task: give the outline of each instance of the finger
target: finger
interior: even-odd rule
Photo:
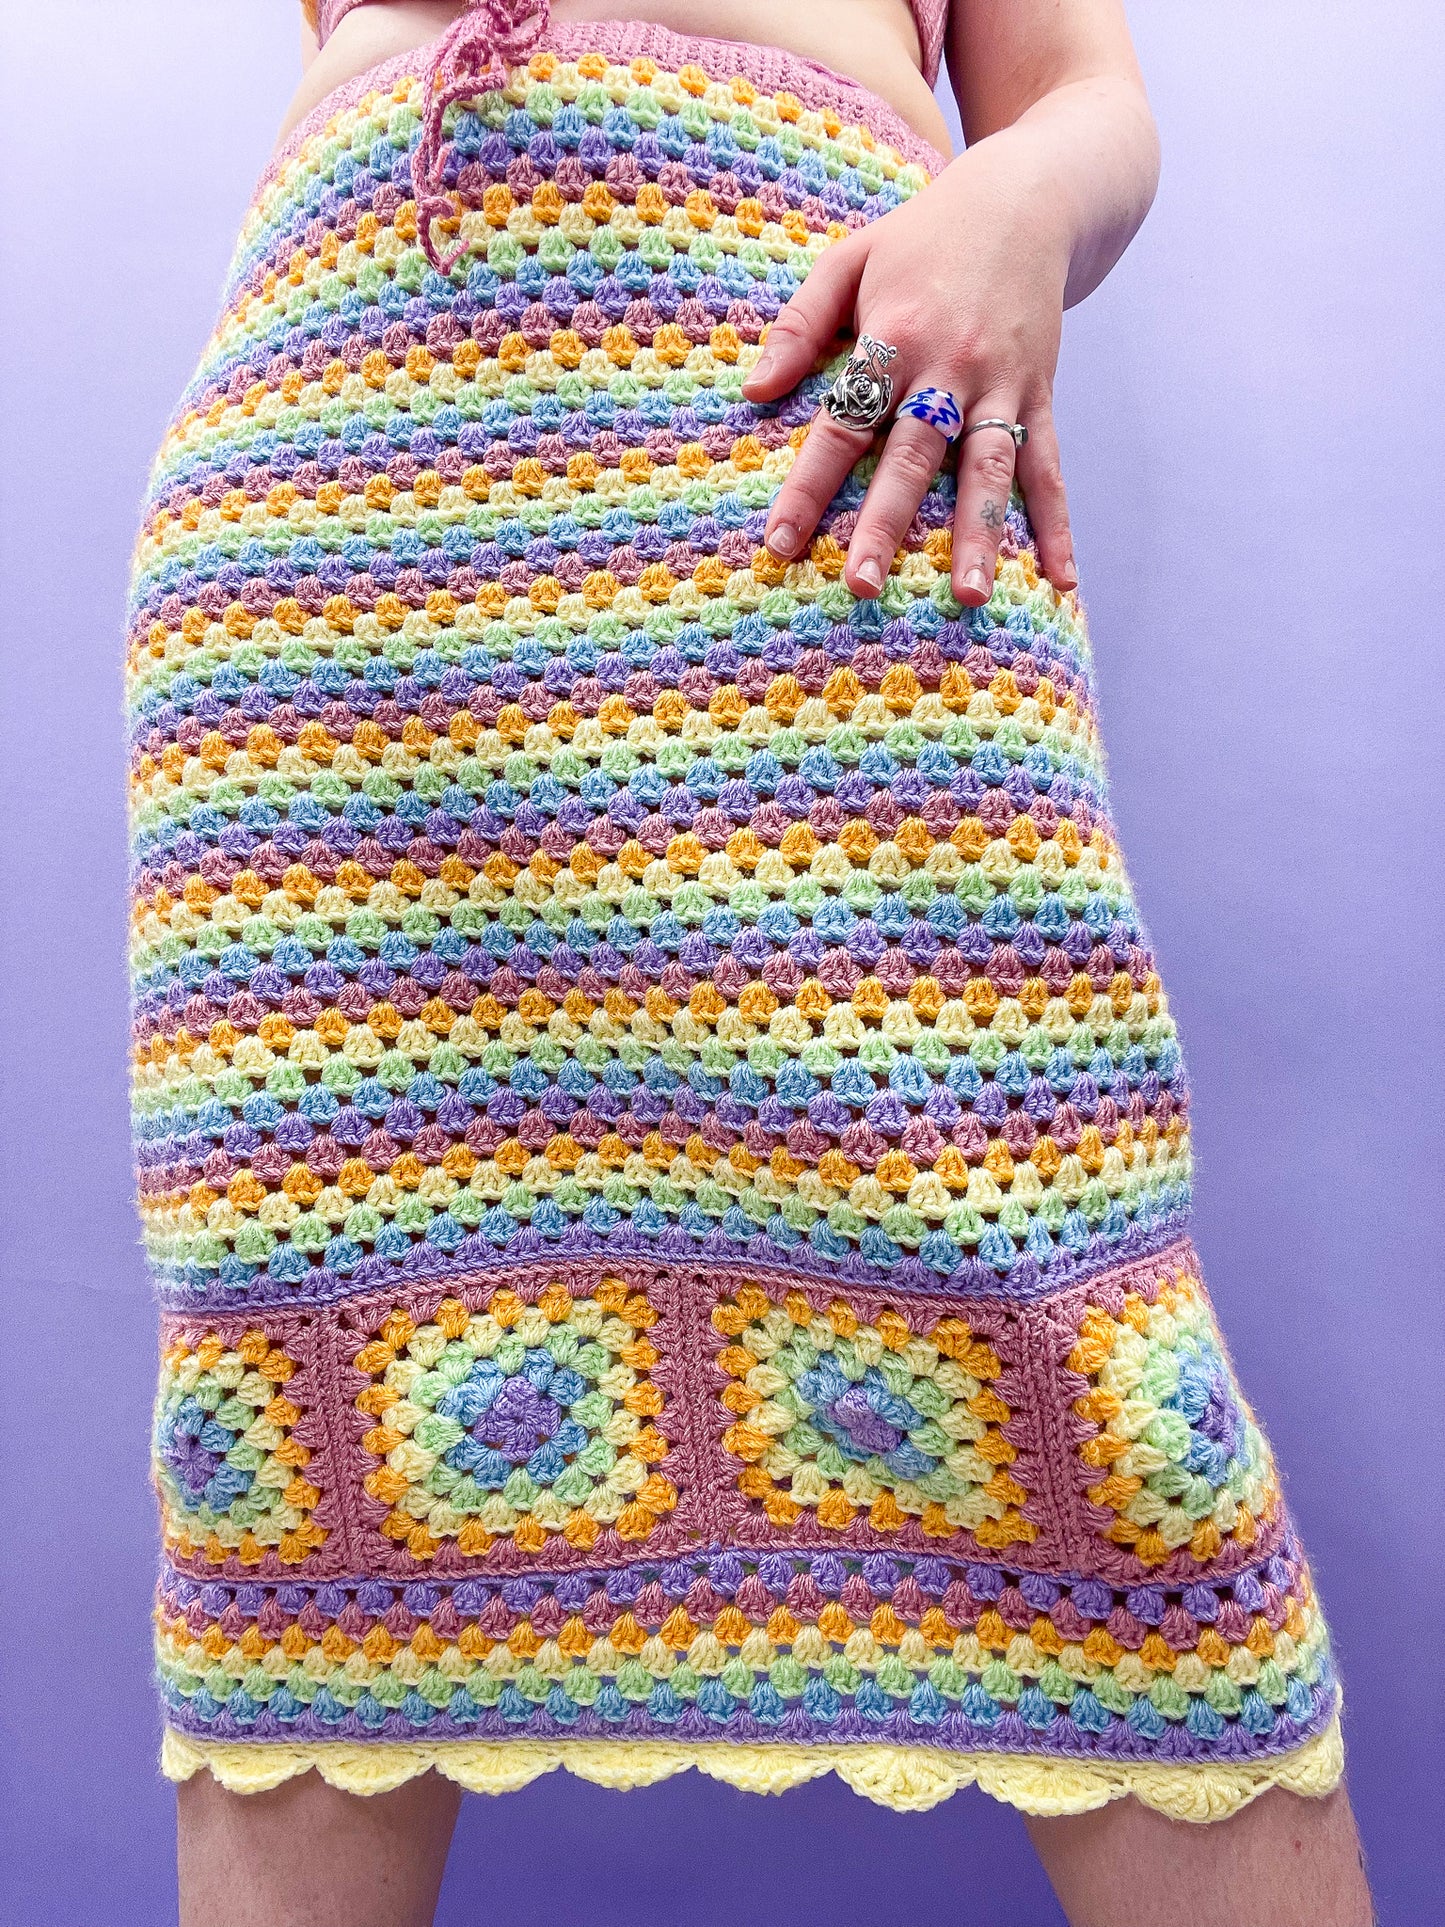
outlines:
[[[958,491],[954,525],[952,583],[954,597],[965,606],[978,606],[989,600],[993,590],[995,568],[1015,466],[1015,441],[1003,428],[984,428],[963,438],[959,460]],[[966,412],[970,422],[994,418],[1017,421],[1015,399],[995,395],[982,398]]]
[[[1078,585],[1067,500],[1062,475],[1056,431],[1048,404],[1028,411],[1029,440],[1018,453],[1017,474],[1036,542],[1041,571],[1060,593],[1067,593]]]
[[[766,332],[761,354],[742,383],[745,399],[765,402],[792,389],[827,351],[839,329],[851,322],[856,291],[867,257],[865,248],[841,241],[825,249],[816,260],[801,287],[780,310]]]
[[[852,468],[872,446],[873,431],[844,427],[820,406],[772,506],[764,532],[764,543],[774,555],[786,561],[799,553],[812,533]]]
[[[843,579],[856,596],[877,596],[906,534],[947,453],[948,440],[941,430],[917,418],[899,415],[890,427],[881,457],[854,526]],[[914,383],[913,387],[946,385],[941,379],[936,384]]]

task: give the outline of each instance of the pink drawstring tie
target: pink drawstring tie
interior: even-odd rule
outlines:
[[[508,67],[523,64],[539,43],[549,23],[549,0],[468,0],[467,10],[456,18],[440,39],[425,85],[429,93],[421,138],[413,154],[412,166],[420,240],[427,258],[440,273],[447,274],[467,248],[464,242],[445,255],[436,250],[431,236],[432,222],[453,217],[455,210],[443,184],[445,149],[443,118],[450,104],[506,84]]]

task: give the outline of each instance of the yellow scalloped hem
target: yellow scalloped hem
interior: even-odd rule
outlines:
[[[923,1812],[970,1784],[1027,1813],[1047,1817],[1092,1811],[1128,1794],[1174,1819],[1205,1823],[1230,1816],[1273,1786],[1318,1798],[1334,1790],[1343,1772],[1343,1742],[1337,1717],[1324,1732],[1294,1751],[1248,1765],[1173,1767],[1136,1763],[1105,1764],[1004,1754],[956,1754],[940,1749],[858,1744],[812,1747],[789,1745],[685,1745],[659,1741],[573,1741],[439,1742],[427,1745],[325,1743],[290,1745],[279,1743],[213,1744],[166,1730],[161,1755],[162,1772],[178,1783],[204,1768],[232,1792],[261,1792],[312,1769],[341,1790],[362,1794],[385,1792],[433,1768],[471,1792],[495,1794],[515,1790],[559,1767],[598,1785],[624,1790],[653,1784],[691,1768],[746,1792],[777,1794],[832,1771],[858,1794],[897,1812]]]

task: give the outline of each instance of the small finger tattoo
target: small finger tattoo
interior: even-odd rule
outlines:
[[[985,526],[991,530],[999,528],[1002,524],[1004,518],[1001,504],[997,500],[990,499],[985,501],[980,510],[980,519]]]

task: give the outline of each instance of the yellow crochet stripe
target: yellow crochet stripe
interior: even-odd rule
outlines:
[[[314,1768],[330,1785],[359,1794],[385,1793],[433,1768],[471,1792],[496,1794],[518,1789],[559,1767],[596,1784],[622,1791],[650,1785],[692,1768],[744,1791],[777,1794],[833,1771],[858,1794],[895,1811],[919,1813],[970,1784],[1027,1813],[1048,1817],[1092,1811],[1128,1794],[1174,1819],[1203,1823],[1228,1817],[1274,1786],[1309,1797],[1324,1797],[1339,1784],[1345,1761],[1338,1717],[1324,1732],[1295,1751],[1247,1765],[1176,1767],[1129,1763],[1093,1764],[1016,1755],[952,1754],[939,1749],[865,1745],[831,1747],[688,1745],[659,1742],[571,1741],[445,1742],[428,1745],[210,1744],[167,1730],[160,1755],[163,1774],[179,1783],[205,1768],[231,1792],[260,1792]]]

